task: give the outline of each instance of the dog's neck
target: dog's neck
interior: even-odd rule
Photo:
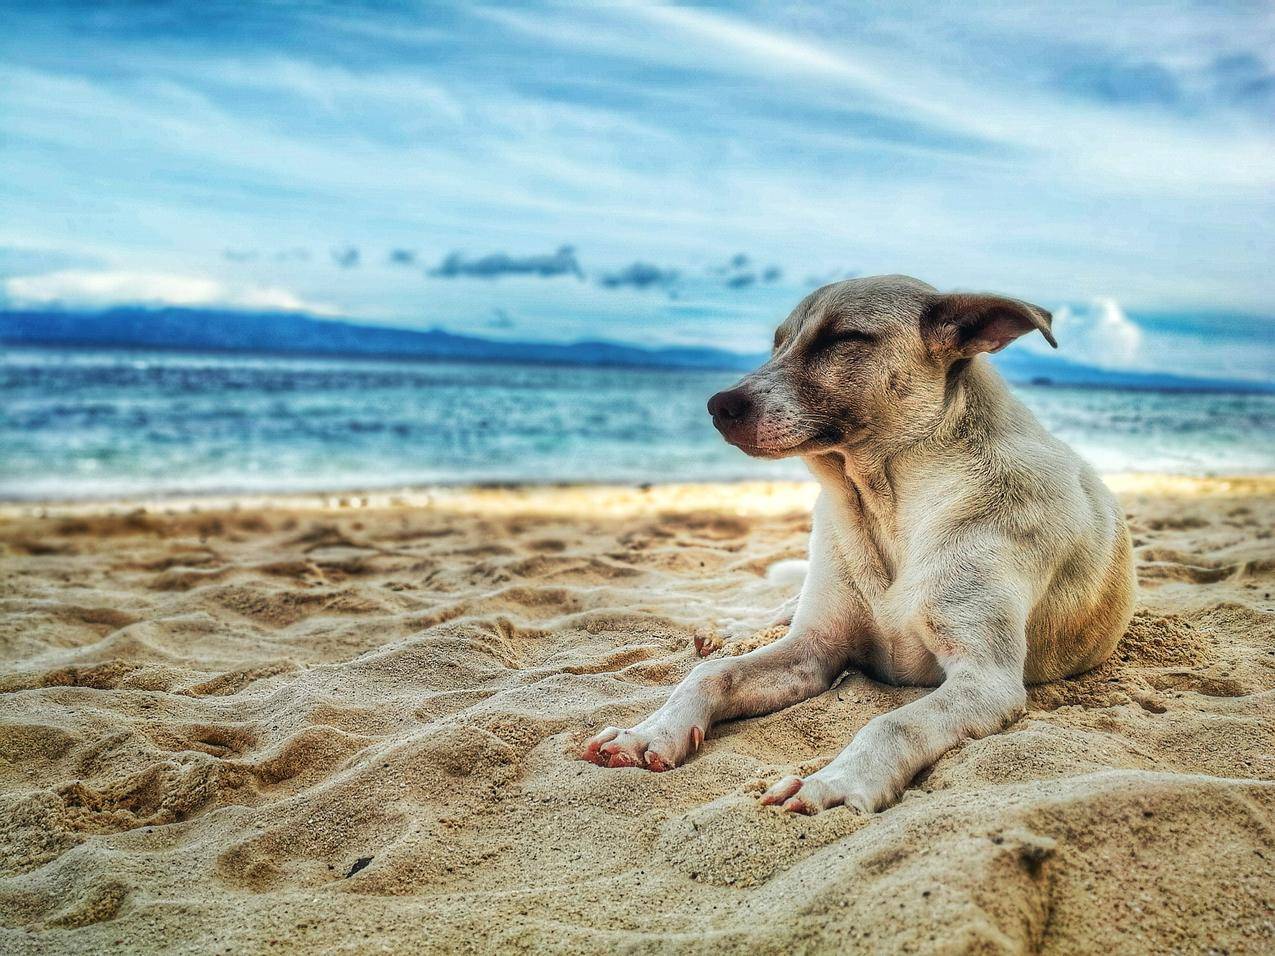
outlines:
[[[913,473],[930,467],[939,454],[972,458],[1002,424],[996,410],[1008,398],[1004,382],[984,358],[978,357],[954,368],[947,381],[941,408],[928,425],[909,436],[874,440],[805,457],[806,464],[824,489],[883,530],[893,527],[900,485]]]

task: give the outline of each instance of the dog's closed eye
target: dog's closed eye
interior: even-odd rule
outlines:
[[[812,354],[829,351],[839,346],[846,345],[870,345],[876,341],[875,337],[870,333],[860,329],[848,328],[834,328],[821,333],[812,344],[811,349]]]

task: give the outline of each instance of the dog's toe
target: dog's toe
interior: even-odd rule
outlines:
[[[607,727],[587,741],[583,750],[580,755],[582,759],[601,765],[606,766],[606,759],[601,756],[601,750],[604,745],[613,740],[622,732],[620,728],[614,727]]]
[[[796,776],[788,776],[783,778],[771,787],[762,795],[761,803],[765,805],[782,805],[801,789],[803,782],[801,778]]]
[[[614,745],[608,745],[611,749],[604,748],[600,753],[605,757],[606,761],[605,766],[612,768],[621,768],[634,767],[639,765],[635,757],[631,754],[625,751],[614,747]]]
[[[799,797],[792,797],[784,802],[781,808],[786,811],[806,815],[811,815],[816,811]]]

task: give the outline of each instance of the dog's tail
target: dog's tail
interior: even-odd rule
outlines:
[[[769,583],[782,586],[793,586],[799,589],[803,583],[808,572],[809,564],[808,560],[802,559],[786,559],[774,563],[767,569],[766,578]]]

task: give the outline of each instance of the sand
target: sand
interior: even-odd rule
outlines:
[[[783,600],[791,586],[764,577],[772,561],[802,555],[812,490],[808,484],[509,490],[109,505],[6,506],[0,517],[0,947],[5,953],[548,952],[1271,952],[1275,943],[1275,479],[1131,478],[1112,481],[1132,516],[1141,585],[1139,610],[1114,659],[1080,679],[1033,689],[1029,712],[1004,733],[957,748],[914,782],[899,805],[869,818],[841,808],[808,819],[757,805],[761,783],[829,760],[867,720],[921,694],[848,675],[828,693],[775,715],[720,727],[690,764],[666,774],[597,768],[576,758],[582,740],[602,725],[643,717],[696,662],[693,642]]]

